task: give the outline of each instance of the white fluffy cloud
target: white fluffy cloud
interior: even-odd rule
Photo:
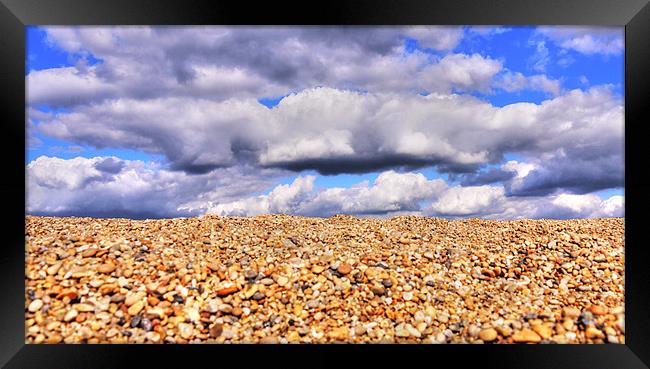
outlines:
[[[554,96],[560,95],[561,89],[561,84],[559,80],[554,80],[542,74],[529,76],[525,76],[519,72],[514,73],[508,72],[503,74],[500,78],[495,81],[495,86],[509,92],[514,92],[524,90],[536,90],[545,92]]]
[[[535,31],[541,35],[548,38],[562,48],[571,49],[583,54],[590,55],[595,54],[608,55],[622,53],[624,46],[624,29],[621,27],[578,27],[555,26],[551,27],[540,27]]]
[[[489,214],[501,211],[499,202],[504,198],[504,189],[501,187],[486,186],[453,187],[444,192],[431,207],[432,211],[437,214],[457,216],[464,216],[478,214]]]
[[[391,170],[380,174],[371,186],[366,182],[347,188],[336,187],[316,190],[313,185],[315,176],[297,177],[291,185],[278,185],[268,194],[227,203],[216,204],[206,204],[208,213],[215,213],[221,215],[252,215],[264,213],[281,213],[324,216],[342,213],[350,214],[383,214],[407,211],[420,211],[420,202],[432,198],[446,188],[445,182],[439,179],[429,180],[423,175],[419,173],[398,173]]]
[[[485,186],[453,187],[444,192],[427,210],[429,214],[437,216],[463,217],[468,216],[496,219],[545,218],[565,219],[572,218],[610,217],[624,217],[624,209],[623,196],[613,196],[608,199],[602,200],[594,194],[575,194],[563,193],[542,197],[527,197],[507,196],[502,186]]]

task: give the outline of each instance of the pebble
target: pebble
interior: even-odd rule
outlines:
[[[383,286],[379,285],[380,286],[374,285],[371,288],[371,292],[372,290],[373,294],[380,296],[384,295],[385,291],[385,289]]]
[[[289,279],[287,277],[283,276],[279,276],[276,281],[278,285],[283,287],[287,285],[289,283]]]
[[[604,333],[600,330],[592,326],[587,327],[587,328],[585,333],[587,338],[592,339],[601,339],[605,337]]]
[[[142,318],[140,315],[136,315],[131,318],[130,325],[131,328],[135,328],[139,326]]]
[[[567,306],[562,309],[563,316],[564,316],[568,318],[577,318],[580,314],[580,310],[579,310],[576,308],[568,306]]]
[[[39,310],[43,307],[43,301],[39,299],[35,299],[30,303],[28,307],[28,311],[33,313]]]
[[[351,265],[347,263],[342,263],[338,266],[337,271],[337,272],[343,275],[346,275],[350,273],[352,269]]]
[[[541,338],[545,339],[549,339],[553,334],[553,329],[550,327],[546,325],[542,324],[539,324],[532,327],[532,328]]]
[[[190,321],[195,322],[199,321],[200,320],[200,316],[199,311],[195,308],[188,308],[186,311],[187,316]]]
[[[74,309],[70,309],[65,315],[63,320],[66,322],[69,322],[76,318],[78,315],[78,311]]]
[[[214,323],[210,328],[209,332],[211,337],[213,338],[217,338],[222,335],[223,329],[223,324],[219,323]]]
[[[493,328],[488,328],[480,331],[479,336],[480,339],[486,342],[490,342],[495,340],[496,338],[497,340],[497,331]]]
[[[150,331],[153,329],[153,325],[151,321],[149,319],[145,318],[143,318],[140,323],[140,327],[144,330],[146,331]]]
[[[178,326],[178,330],[181,337],[185,339],[190,339],[193,335],[193,327],[191,324],[181,323]]]
[[[142,300],[140,300],[129,307],[128,310],[129,315],[135,315],[139,313],[144,307],[145,306],[145,302]]]
[[[98,272],[102,273],[109,274],[116,270],[117,267],[113,264],[101,264],[97,269]]]
[[[517,343],[537,343],[541,341],[541,337],[535,332],[532,330],[526,328],[520,331],[515,332],[512,336],[513,341]]]
[[[251,280],[256,278],[258,274],[257,272],[251,269],[248,269],[244,274],[245,278]]]
[[[314,265],[311,270],[314,274],[319,274],[323,272],[326,268],[320,265]]]

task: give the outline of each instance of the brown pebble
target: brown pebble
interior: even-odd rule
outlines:
[[[211,337],[213,338],[217,338],[222,334],[223,330],[223,324],[219,323],[214,323],[210,328],[209,332]]]
[[[337,272],[343,275],[346,275],[350,273],[352,269],[351,265],[347,263],[341,263],[337,269]]]
[[[98,272],[101,273],[109,274],[116,270],[116,266],[113,264],[101,264],[97,269]]]

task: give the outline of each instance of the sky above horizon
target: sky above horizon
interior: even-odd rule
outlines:
[[[27,90],[26,213],[36,215],[148,218],[186,217],[207,214],[239,216],[273,213],[326,217],[337,214],[365,216],[419,215],[452,218],[478,217],[490,219],[624,217],[624,44],[622,27],[452,27],[448,26],[386,27],[157,27],[143,26],[77,27],[27,27],[26,82]]]

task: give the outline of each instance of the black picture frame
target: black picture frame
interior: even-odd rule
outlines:
[[[647,246],[644,242],[644,215],[650,207],[648,193],[650,185],[644,170],[646,106],[650,97],[650,7],[647,0],[571,0],[563,1],[507,0],[475,1],[468,0],[442,1],[413,0],[391,1],[370,0],[313,2],[188,1],[136,0],[0,0],[0,101],[4,141],[0,146],[4,165],[0,189],[4,205],[0,257],[0,364],[7,368],[96,368],[174,366],[198,365],[203,359],[208,366],[224,365],[225,359],[235,359],[234,365],[253,367],[273,363],[285,366],[348,365],[354,362],[366,366],[381,364],[404,365],[440,365],[444,359],[455,367],[542,368],[647,368],[650,364],[650,277]],[[389,25],[393,24],[470,25],[610,25],[625,26],[625,184],[626,292],[625,299],[627,328],[625,345],[281,345],[31,345],[25,344],[24,315],[24,259],[25,171],[24,156],[25,128],[25,25],[113,25],[282,24]]]

